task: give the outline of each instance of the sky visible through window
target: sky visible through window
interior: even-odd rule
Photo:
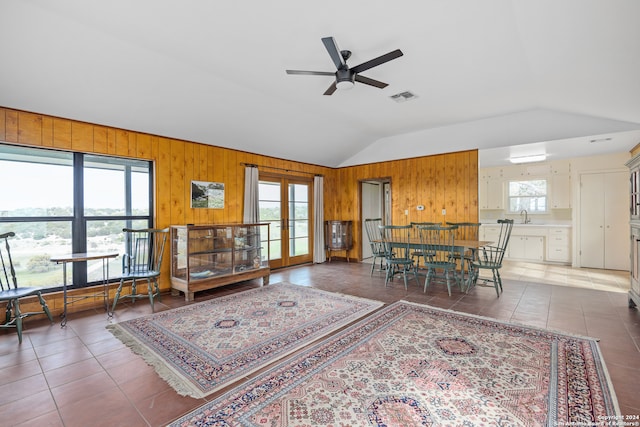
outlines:
[[[0,145],[0,188],[3,198],[0,208],[0,232],[14,231],[16,236],[10,242],[14,265],[21,285],[54,288],[62,284],[62,266],[50,261],[53,256],[69,254],[72,250],[74,211],[74,153],[69,153]],[[150,223],[146,217],[150,214],[150,172],[149,162],[101,156],[83,155],[84,212],[82,221],[86,226],[86,251],[124,253],[122,228],[129,227],[145,228]],[[82,280],[85,285],[102,280],[102,263],[89,261],[87,265],[87,278]],[[120,270],[121,258],[110,259],[111,278],[117,277]],[[126,177],[129,170],[130,174],[131,213],[126,211],[127,183]],[[68,284],[75,275],[72,271],[68,271]],[[132,216],[137,216],[142,218],[127,219]]]
[[[0,188],[3,194],[2,211],[10,211],[23,208],[71,208],[73,204],[73,171],[71,166],[34,164],[19,162],[0,160]],[[85,170],[85,186],[92,190],[85,192],[85,206],[93,208],[118,208],[124,205],[124,177],[122,171],[103,169],[91,168]],[[132,187],[132,206],[134,210],[147,210],[149,201],[148,194],[148,174],[134,173]]]

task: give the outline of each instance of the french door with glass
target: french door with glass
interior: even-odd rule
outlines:
[[[259,208],[260,222],[270,222],[270,268],[276,268],[304,263],[312,262],[312,226],[311,185],[312,181],[301,178],[261,175],[259,183]]]

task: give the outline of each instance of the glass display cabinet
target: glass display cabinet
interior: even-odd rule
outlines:
[[[630,204],[630,284],[628,304],[630,308],[640,307],[640,155],[636,151],[634,157],[626,163],[630,170],[629,200]]]
[[[186,301],[193,301],[196,292],[246,280],[263,277],[263,285],[268,284],[270,272],[269,263],[269,223],[255,223],[253,224],[184,225],[171,227],[171,284],[173,296],[183,291]]]
[[[332,258],[331,251],[345,251],[345,256],[348,263],[349,261],[349,250],[352,249],[352,221],[328,220],[330,221],[325,221],[325,248],[327,251],[327,257],[330,263]]]

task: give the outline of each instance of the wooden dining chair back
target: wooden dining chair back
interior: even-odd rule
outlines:
[[[479,240],[480,230],[481,223],[469,222],[446,222],[447,225],[457,227],[455,240],[471,240],[475,241]],[[474,259],[476,248],[467,248],[463,254],[456,253],[455,256],[460,262],[461,272],[465,269],[469,270],[469,263]]]
[[[370,276],[371,274],[372,276],[376,266],[376,260],[380,259],[380,271],[383,271],[383,263],[385,259],[385,255],[381,232],[379,226],[383,224],[383,218],[369,218],[364,220],[366,234],[369,241],[372,253],[373,259]]]
[[[498,240],[492,244],[479,248],[474,259],[470,264],[472,271],[470,274],[469,286],[467,286],[467,291],[471,286],[476,284],[481,270],[489,270],[491,273],[491,278],[486,278],[480,279],[486,282],[493,282],[498,298],[503,290],[502,281],[500,276],[500,272],[512,230],[514,221],[510,219],[500,219],[496,222],[500,225],[500,230]]]
[[[383,244],[386,266],[385,287],[396,274],[402,274],[404,282],[405,289],[407,289],[407,274],[411,272],[419,285],[417,273],[414,267],[414,263],[410,255],[410,240],[412,225],[380,225],[381,237]]]
[[[420,237],[419,226],[425,226],[438,225],[438,223],[432,222],[411,222],[412,232],[411,239],[418,242],[420,241]],[[416,269],[420,268],[420,263],[421,258],[424,259],[424,255],[422,249],[414,249],[411,253],[411,257],[414,261]]]
[[[479,236],[481,223],[471,222],[446,222],[446,225],[453,226],[457,227],[455,234],[456,236],[456,240],[479,240]]]
[[[460,280],[456,274],[457,264],[455,256],[456,252],[455,241],[457,226],[426,225],[428,226],[418,226],[422,250],[425,255],[424,265],[427,269],[427,273],[424,286],[424,293],[435,278],[440,277],[445,279],[449,296],[451,296],[451,285],[453,281],[460,286]]]
[[[160,274],[164,250],[166,244],[169,228],[161,229],[130,229],[124,228],[123,232],[125,236],[125,251],[122,261],[122,274],[119,286],[114,297],[113,310],[115,310],[117,304],[120,299],[127,298],[134,302],[138,299],[149,298],[152,310],[154,310],[154,298],[160,298],[158,278]],[[147,294],[138,294],[137,289],[138,281],[146,281],[147,289]],[[126,282],[131,282],[131,292],[124,295],[120,294]]]
[[[51,323],[53,320],[51,314],[46,302],[41,294],[41,289],[36,287],[19,287],[11,253],[9,238],[16,236],[14,232],[7,232],[0,235],[0,266],[2,269],[0,272],[0,303],[6,303],[4,321],[0,324],[0,328],[15,328],[17,332],[19,343],[22,343],[23,319],[31,316],[45,314]],[[32,312],[27,311],[25,312],[21,311],[20,303],[22,299],[35,296],[43,310]]]

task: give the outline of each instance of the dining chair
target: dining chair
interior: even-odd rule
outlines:
[[[412,239],[419,242],[420,237],[419,235],[419,231],[418,227],[421,226],[438,225],[438,223],[432,222],[411,222],[412,230]],[[411,252],[411,258],[414,259],[416,269],[420,268],[420,258],[424,258],[425,254],[423,253],[422,249],[416,249]]]
[[[438,272],[441,271],[441,276],[445,279],[449,296],[451,296],[451,286],[452,278],[460,287],[460,280],[456,273],[457,266],[455,241],[457,226],[426,225],[428,226],[418,226],[422,250],[425,254],[424,267],[428,268],[424,286],[425,293],[432,280],[438,276]]]
[[[54,322],[46,302],[42,296],[40,288],[34,287],[19,287],[10,248],[9,238],[15,236],[15,232],[7,232],[0,235],[0,262],[2,270],[0,272],[0,302],[6,303],[4,322],[0,324],[0,328],[15,328],[17,332],[19,343],[22,344],[23,319],[30,316],[39,315],[44,313],[48,318],[50,322]],[[22,312],[20,306],[21,299],[32,296],[36,296],[43,311],[31,312]]]
[[[381,237],[385,254],[386,268],[385,287],[396,274],[402,274],[404,282],[405,290],[407,289],[407,273],[413,273],[417,284],[419,284],[417,273],[414,267],[414,262],[410,255],[410,238],[412,225],[380,225]]]
[[[169,228],[161,229],[132,229],[124,228],[123,232],[125,236],[125,251],[122,262],[122,274],[119,286],[115,295],[112,309],[114,312],[119,299],[128,298],[134,302],[138,299],[149,298],[152,310],[154,312],[154,298],[160,299],[160,294],[158,281]],[[147,289],[147,295],[137,293],[137,282],[139,281],[146,281]],[[131,290],[129,294],[121,295],[124,284],[131,280]]]
[[[467,291],[480,280],[493,283],[498,297],[503,290],[502,281],[500,275],[500,271],[511,233],[513,227],[514,221],[510,219],[500,219],[496,222],[500,225],[498,240],[493,244],[480,247],[476,252],[476,256],[470,264],[471,270],[467,287]],[[492,278],[479,278],[479,274],[481,270],[491,270]]]
[[[375,269],[377,259],[380,259],[380,267],[379,271],[383,271],[383,263],[385,259],[384,245],[383,247],[381,232],[379,226],[383,224],[382,218],[369,218],[365,220],[365,229],[370,245],[373,257],[371,272],[372,276]]]
[[[469,222],[446,222],[446,225],[457,227],[455,240],[479,240],[480,229],[481,223]],[[470,262],[474,259],[476,248],[466,248],[463,254],[456,252],[455,257],[460,263],[460,270],[463,275],[465,271],[465,266],[468,273],[470,270]]]

